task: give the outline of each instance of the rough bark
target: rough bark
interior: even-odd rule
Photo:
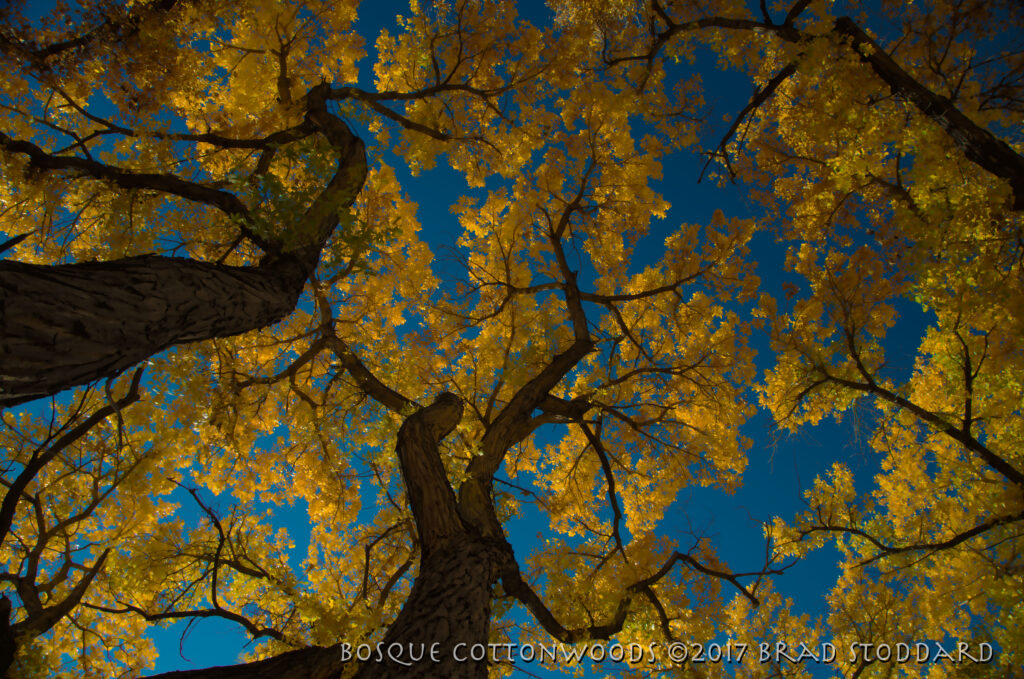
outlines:
[[[970,160],[982,168],[1009,183],[1013,194],[1010,206],[1013,210],[1024,210],[1024,157],[1003,141],[962,113],[949,98],[932,92],[897,64],[888,53],[849,17],[840,17],[834,22],[833,31],[850,42],[861,61],[867,64],[879,78],[887,84],[894,95],[910,102],[923,114],[941,126]],[[792,22],[809,3],[799,0],[791,9],[783,23],[778,24],[728,17],[707,17],[684,23],[669,22],[669,29],[658,35],[650,54],[655,54],[673,36],[683,31],[711,27],[739,30],[769,31],[786,41],[796,43],[808,40],[814,37],[795,28]]]
[[[419,536],[422,553],[425,557],[436,550],[445,548],[450,539],[463,533],[464,529],[457,511],[455,495],[448,480],[438,452],[438,442],[458,424],[462,414],[462,401],[453,394],[447,392],[442,394],[430,405],[409,416],[400,428],[396,447],[409,500]]]
[[[0,666],[0,670],[5,678],[9,676],[8,670],[13,662],[17,649],[16,641],[10,621],[12,606],[10,600],[5,596],[0,596]]]
[[[423,677],[449,677],[455,679],[487,679],[488,656],[479,654],[488,644],[493,584],[514,563],[511,548],[503,537],[482,536],[464,524],[457,510],[455,495],[441,461],[437,444],[460,422],[463,409],[461,400],[452,393],[443,393],[430,405],[411,414],[400,429],[396,448],[420,539],[421,553],[420,567],[409,596],[379,647],[382,654],[362,663],[356,675],[357,679],[391,679]],[[340,645],[299,649],[257,662],[157,674],[151,679],[336,679],[353,659],[356,652]]]
[[[259,266],[240,268],[182,259],[145,256],[107,262],[49,266],[0,261],[0,408],[30,400],[116,374],[152,354],[174,344],[233,335],[267,326],[292,312],[306,280],[316,267],[323,247],[339,222],[339,212],[353,203],[367,175],[365,147],[341,119],[328,112],[325,99],[331,87],[325,82],[311,89],[306,96],[305,126],[324,135],[338,156],[334,175],[290,229],[303,236],[301,242],[288,245],[286,236],[274,241]],[[74,172],[124,188],[147,188],[218,208],[232,217],[246,217],[246,210],[237,196],[170,175],[140,173],[108,166],[86,158],[47,153],[36,145],[0,134],[0,149],[27,156],[31,168],[38,172]]]
[[[484,679],[488,676],[486,659],[471,660],[488,642],[492,588],[507,560],[506,545],[463,533],[423,560],[410,595],[399,615],[390,627],[381,645],[383,662],[377,661],[376,655],[362,664],[356,675],[357,679],[400,679],[422,677],[443,677],[455,679]],[[356,652],[349,648],[347,656],[341,645],[330,647],[313,647],[294,651],[257,662],[159,674],[150,679],[333,679],[339,676],[346,665],[346,658]],[[388,659],[387,648],[397,660]]]
[[[419,570],[407,601],[370,659],[362,663],[356,675],[357,679],[399,679],[421,677],[447,677],[455,679],[486,679],[488,660],[480,652],[488,644],[492,587],[512,558],[511,549],[503,537],[483,536],[462,522],[457,507],[456,498],[440,458],[438,444],[461,420],[463,408],[460,398],[446,391],[431,404],[410,415],[400,428],[396,448],[419,537],[421,556]],[[308,649],[293,652],[291,664],[267,665],[267,672],[254,664],[160,675],[158,679],[211,679],[216,676],[234,679],[300,679],[338,676],[345,657],[340,646],[333,649]],[[327,663],[322,674],[310,664],[316,662]]]
[[[395,679],[425,677],[447,677],[455,679],[487,679],[487,655],[481,653],[488,642],[492,588],[506,559],[506,550],[502,543],[463,534],[448,541],[445,547],[423,557],[413,588],[398,617],[390,627],[382,643],[382,663],[372,659],[364,663],[356,675],[356,679]],[[389,656],[387,649],[393,649],[398,662]],[[411,663],[410,657],[419,659]]]
[[[0,407],[10,406],[116,374],[174,344],[234,335],[270,325],[293,311],[307,275],[305,268],[296,258],[282,257],[267,265],[256,267],[232,267],[185,259],[144,256],[112,261],[48,266],[0,260]]]

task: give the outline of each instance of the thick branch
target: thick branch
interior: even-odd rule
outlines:
[[[888,85],[893,93],[912,102],[921,113],[935,121],[949,134],[970,160],[989,172],[1009,182],[1013,192],[1013,210],[1024,210],[1024,157],[959,111],[948,98],[933,93],[905,71],[876,43],[848,17],[840,17],[834,24],[833,31],[849,40],[860,58]],[[638,61],[650,62],[673,37],[681,33],[708,28],[769,32],[788,42],[800,42],[816,37],[802,32],[793,26],[792,22],[808,3],[801,0],[793,5],[782,25],[748,19],[713,16],[680,23],[675,22],[657,2],[653,3],[654,9],[666,27],[656,34],[646,53],[625,56],[607,60],[608,65]]]
[[[335,679],[340,673],[345,664],[342,660],[341,644],[330,647],[312,647],[290,651],[274,657],[255,662],[182,671],[176,671],[153,675],[148,679]]]
[[[540,373],[519,389],[507,405],[502,409],[488,428],[481,443],[483,454],[474,458],[468,469],[469,474],[481,480],[489,481],[500,466],[505,451],[532,431],[530,423],[530,415],[545,399],[551,389],[592,350],[593,342],[588,339],[576,341],[565,351],[555,356]]]
[[[137,34],[142,21],[146,13],[165,14],[175,7],[180,0],[156,0],[149,4],[136,6],[132,12],[120,22],[108,18],[101,24],[77,36],[44,46],[27,44],[8,39],[0,34],[0,46],[9,45],[27,56],[35,63],[45,68],[45,62],[53,56],[85,47],[102,39],[110,40],[111,38],[124,40]]]
[[[250,377],[237,381],[233,386],[237,389],[243,389],[255,384],[274,384],[284,379],[294,380],[295,376],[300,370],[318,357],[323,349],[327,346],[329,339],[324,337],[319,337],[306,348],[291,364],[274,375],[259,377]]]
[[[15,636],[26,634],[35,636],[43,634],[50,629],[60,620],[71,612],[78,604],[99,571],[103,566],[110,550],[108,547],[100,556],[71,591],[60,602],[46,607],[34,615],[30,615],[24,620],[12,626],[12,631]]]
[[[581,179],[579,191],[563,210],[557,222],[550,225],[549,234],[563,280],[562,286],[568,315],[574,332],[574,341],[570,347],[556,356],[533,378],[520,388],[490,424],[481,442],[482,454],[474,459],[467,469],[468,474],[489,490],[491,481],[508,449],[532,431],[530,417],[534,409],[538,408],[553,388],[593,349],[594,343],[590,336],[575,273],[570,269],[560,240],[569,227],[571,215],[579,210],[591,175],[596,164],[590,163]]]
[[[822,532],[839,533],[857,536],[869,542],[879,550],[878,554],[863,561],[859,565],[864,566],[885,557],[903,553],[921,551],[936,552],[946,550],[954,547],[999,526],[1024,521],[1024,511],[1014,515],[997,517],[984,521],[945,540],[934,542],[913,543],[902,545],[890,545],[858,527],[837,525],[823,520],[821,524],[799,530],[800,539],[815,533]]]
[[[787,65],[782,69],[762,88],[756,91],[746,106],[738,113],[730,127],[723,136],[716,149],[709,154],[708,160],[705,164],[697,183],[700,182],[708,166],[716,156],[724,156],[726,146],[746,117],[770,98],[782,83],[796,72],[796,65],[791,63]]]
[[[461,420],[463,408],[461,399],[448,391],[438,396],[433,403],[408,417],[398,432],[397,452],[422,547],[424,558],[443,548],[451,538],[466,533],[457,510],[455,496],[440,458],[438,444]]]
[[[507,564],[502,573],[502,584],[506,592],[513,596],[526,606],[545,630],[555,638],[564,643],[573,643],[594,639],[607,639],[621,630],[628,615],[633,598],[639,594],[643,594],[670,572],[676,563],[683,562],[701,573],[728,581],[755,606],[759,606],[759,599],[739,582],[738,578],[744,576],[762,575],[768,571],[758,573],[732,574],[705,566],[691,556],[677,551],[652,575],[627,586],[618,603],[611,620],[604,624],[569,629],[564,627],[554,616],[530,585],[523,580],[514,561]]]
[[[1013,483],[1024,489],[1024,475],[1009,462],[995,453],[975,438],[959,428],[949,423],[934,413],[874,382],[864,383],[828,375],[826,373],[826,379],[851,389],[871,394],[909,411],[922,420],[932,425],[976,454],[991,467]]]
[[[350,206],[355,200],[364,183],[367,172],[367,163],[364,144],[342,120],[328,111],[326,105],[326,96],[331,88],[324,83],[308,91],[306,98],[307,111],[306,120],[316,126],[327,139],[338,155],[335,173],[326,186],[306,211],[302,218],[301,233],[311,235],[296,251],[305,255],[301,258],[307,268],[306,277],[310,275],[317,265],[321,249],[339,222],[340,211]]]
[[[328,337],[327,345],[344,368],[356,382],[357,386],[366,394],[392,411],[399,414],[406,412],[416,405],[410,399],[392,389],[379,380],[362,362],[342,339],[335,337]]]
[[[72,171],[95,179],[106,180],[123,189],[146,189],[180,197],[190,201],[212,206],[231,216],[248,217],[248,210],[235,195],[197,183],[185,180],[168,173],[145,173],[126,170],[81,157],[49,154],[31,142],[14,139],[0,131],[0,147],[8,152],[22,154],[28,157],[31,168],[41,171]]]
[[[191,260],[146,255],[107,262],[90,262],[66,265],[39,265],[0,260],[0,317],[4,318],[0,339],[0,407],[11,406],[117,374],[174,344],[235,335],[275,323],[293,311],[308,272],[292,257],[281,257],[258,267],[234,267]]]
[[[1013,206],[1014,210],[1024,210],[1024,159],[1007,144],[974,122],[958,110],[948,98],[932,92],[912,77],[890,58],[887,53],[848,17],[841,17],[835,21],[835,31],[849,38],[855,51],[889,87],[893,94],[908,99],[925,115],[940,125],[953,139],[969,159],[987,171],[1009,182],[1014,195]]]
[[[170,620],[205,618],[220,618],[240,624],[254,639],[269,637],[279,640],[284,640],[284,635],[276,629],[261,627],[241,614],[219,607],[214,608],[178,611],[171,610],[154,613],[148,612],[144,609],[130,604],[119,602],[122,608],[115,608],[85,603],[84,607],[111,614],[118,614],[133,613],[150,622]]]
[[[367,169],[364,145],[341,120],[326,110],[326,84],[313,88],[306,97],[307,123],[322,132],[338,155],[336,172],[294,227],[303,238],[279,255],[287,239],[268,244],[269,253],[257,267],[234,267],[182,259],[145,256],[112,261],[49,266],[0,261],[0,315],[4,320],[0,343],[0,407],[6,407],[117,374],[141,360],[175,344],[235,335],[269,325],[292,313],[306,280],[317,266],[322,248],[339,222],[339,212],[352,204],[366,177]],[[28,142],[16,142],[0,132],[0,145],[29,155],[33,162],[52,169],[76,169],[130,188],[141,186],[207,202],[231,214],[245,214],[244,208],[234,195],[165,175],[135,174],[80,158],[51,156]]]
[[[615,478],[602,441],[600,437],[600,427],[596,435],[586,422],[582,422],[578,424],[600,461],[607,486],[607,491],[609,502],[613,512],[612,523],[613,538],[616,543],[616,547],[624,559],[626,559],[625,551],[621,537],[620,526],[622,519],[622,514],[617,496]]]

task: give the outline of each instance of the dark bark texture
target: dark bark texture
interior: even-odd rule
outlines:
[[[0,670],[5,678],[9,676],[9,669],[13,662],[17,649],[16,640],[14,636],[10,620],[12,609],[11,601],[5,595],[0,598]]]
[[[399,679],[424,677],[460,679],[487,679],[487,659],[471,660],[488,642],[492,587],[507,559],[506,546],[502,543],[463,534],[421,561],[420,569],[409,597],[382,641],[383,662],[378,662],[376,656],[362,664],[355,676],[359,679]],[[257,662],[159,674],[151,679],[336,679],[347,665],[341,645],[332,647],[314,647],[297,650]],[[389,659],[387,650],[393,648],[391,655],[399,661]]]
[[[326,107],[327,82],[308,91],[304,126],[322,132],[338,155],[334,175],[293,226],[294,233],[303,234],[300,242],[286,246],[286,237],[269,243],[261,237],[254,241],[267,253],[258,267],[234,267],[185,259],[144,256],[112,261],[49,266],[0,261],[0,408],[54,394],[58,391],[119,374],[130,366],[171,345],[238,334],[270,325],[292,312],[306,280],[318,265],[321,250],[338,224],[340,211],[352,205],[366,178],[367,168],[364,143]],[[218,208],[227,215],[246,221],[247,210],[237,196],[171,175],[139,173],[110,166],[85,158],[48,153],[28,141],[15,140],[0,132],[0,149],[25,156],[36,173],[71,171],[127,189],[147,188]],[[246,227],[241,233],[253,241],[254,234]]]
[[[399,679],[425,677],[461,679],[487,679],[489,656],[480,654],[489,641],[492,587],[515,559],[504,536],[481,535],[473,526],[478,520],[464,521],[457,508],[456,497],[444,469],[437,444],[454,429],[461,419],[463,406],[460,398],[446,391],[431,404],[408,416],[400,429],[396,449],[419,536],[421,555],[419,570],[409,596],[395,621],[390,625],[380,645],[381,653],[362,663],[355,676],[359,679]],[[301,649],[257,663],[161,674],[152,679],[334,679],[346,668],[342,647]]]
[[[152,676],[150,679],[333,679],[339,676],[344,665],[341,646],[332,647],[310,647],[288,652],[260,661],[236,665],[170,672]]]
[[[174,344],[234,335],[270,325],[293,311],[308,271],[298,259],[287,255],[259,267],[234,267],[177,258],[142,256],[112,261],[48,266],[0,260],[0,407],[10,406],[121,373],[132,365]]]
[[[383,640],[383,663],[374,659],[364,663],[357,674],[357,679],[393,679],[425,677],[445,677],[457,679],[487,679],[487,657],[480,654],[488,642],[492,587],[506,558],[504,544],[463,534],[423,559],[409,598]],[[386,653],[389,648],[396,649],[394,654]],[[410,656],[421,659],[411,663]],[[391,660],[392,655],[402,661]]]
[[[438,397],[433,404],[420,410],[406,419],[399,432],[396,448],[412,511],[419,534],[423,556],[446,546],[449,539],[464,531],[456,506],[456,499],[439,456],[438,442],[458,424],[462,414],[462,402],[455,395],[446,392]]]

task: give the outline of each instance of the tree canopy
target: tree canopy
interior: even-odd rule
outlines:
[[[367,30],[359,0],[62,0],[44,11],[23,0],[0,11],[0,389],[3,498],[0,504],[0,666],[9,677],[138,676],[152,668],[158,651],[146,631],[171,621],[219,618],[236,624],[254,641],[230,668],[193,669],[176,677],[507,676],[525,667],[508,657],[455,657],[458,645],[611,642],[653,649],[623,675],[891,677],[1009,676],[1024,664],[1024,220],[1024,30],[1024,10],[1014,0],[852,3],[689,0],[412,1],[384,30]],[[721,559],[712,536],[687,534],[664,517],[687,487],[719,488],[725,503],[772,434],[782,443],[826,419],[846,420],[867,470],[854,468],[846,441],[820,446],[830,469],[807,484],[803,512],[756,517],[764,529],[742,566]],[[823,617],[806,616],[785,594],[784,575],[829,545],[839,560]],[[752,217],[725,203],[706,222],[686,215],[698,177],[662,175],[676,157],[706,157],[702,181],[734,186],[756,210]],[[424,213],[403,176],[429,174],[439,163],[458,175],[445,214]],[[374,643],[438,646],[438,659],[352,659],[346,650]],[[678,662],[671,641],[749,649],[731,662]],[[508,522],[528,511],[543,517],[544,536],[526,552],[511,547]],[[714,106],[715,78],[742,73],[753,92],[738,110]],[[791,654],[833,643],[838,655],[825,665],[757,654],[758,644],[781,642]],[[867,649],[929,642],[929,662],[897,662]],[[285,513],[304,515],[309,537],[288,530]],[[785,265],[767,269],[769,247],[785,251]],[[937,657],[936,645],[970,654]],[[894,331],[910,315],[923,326]]]

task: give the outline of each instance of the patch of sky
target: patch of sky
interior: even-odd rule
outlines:
[[[240,650],[252,648],[253,642],[246,631],[237,623],[219,618],[201,618],[177,621],[150,628],[147,635],[161,651],[153,669],[143,675],[147,676],[172,671],[183,671],[237,663]]]

